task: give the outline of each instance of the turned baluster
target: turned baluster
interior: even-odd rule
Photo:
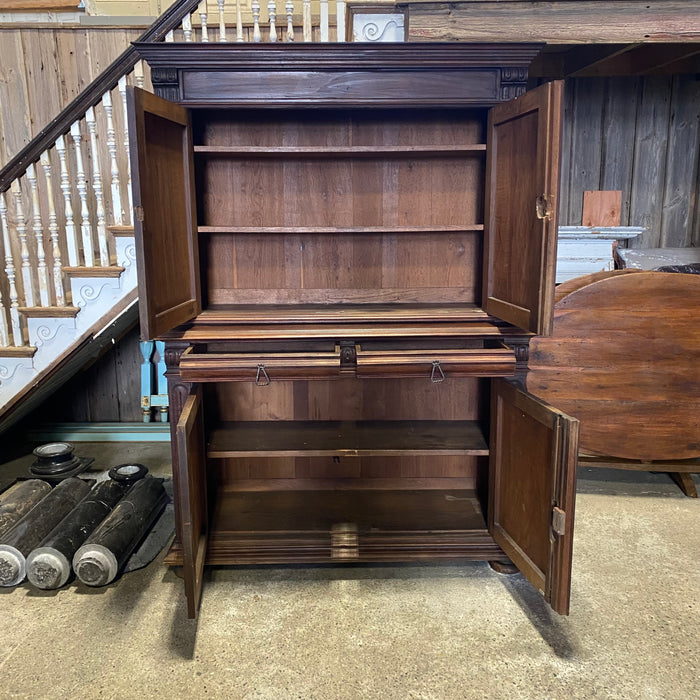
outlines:
[[[134,65],[134,75],[136,86],[143,90],[144,86],[144,77],[143,62],[140,61]]]
[[[59,232],[55,208],[52,181],[52,170],[50,161],[49,152],[47,150],[41,155],[40,160],[44,173],[48,198],[48,227],[52,244],[53,272],[53,288],[56,306],[65,306],[66,302],[62,276],[62,264],[60,247],[59,242]]]
[[[294,42],[293,15],[294,7],[293,0],[287,0],[285,7],[287,19],[286,40],[288,42]]]
[[[302,9],[303,31],[303,42],[312,42],[312,31],[311,8],[311,4],[310,0],[303,0]]]
[[[27,240],[26,223],[22,198],[22,192],[19,178],[11,183],[11,190],[15,204],[16,223],[16,227],[17,236],[20,242],[20,253],[22,260],[21,270],[24,295],[24,306],[35,306],[35,301],[34,286],[32,277]]]
[[[5,331],[5,338],[2,345],[10,345],[19,346],[23,345],[23,339],[18,308],[19,308],[18,294],[16,284],[16,277],[14,261],[12,254],[7,217],[7,204],[6,199],[7,193],[0,194],[0,227],[2,231],[5,259],[5,273],[8,280],[10,307],[9,311],[10,315],[10,328]],[[4,325],[6,326],[6,319],[4,309],[2,316]]]
[[[325,43],[329,42],[329,13],[328,0],[320,0],[320,41]]]
[[[242,12],[240,0],[236,0],[236,40],[239,44],[245,41],[243,29]]]
[[[218,11],[219,21],[219,42],[224,43],[227,41],[226,32],[226,27],[225,23],[224,10],[225,0],[217,0]],[[237,11],[239,11],[239,0],[237,0]]]
[[[37,275],[39,287],[39,305],[43,307],[50,306],[49,295],[49,288],[48,269],[46,263],[46,254],[43,233],[43,225],[41,215],[38,190],[36,170],[34,164],[30,164],[27,168],[26,175],[30,187],[32,215],[32,228],[36,244],[37,262]]]
[[[272,44],[276,42],[278,37],[276,27],[276,4],[274,0],[269,0],[267,6],[269,18],[270,32],[269,40]]]
[[[116,225],[122,225],[123,221],[123,212],[119,179],[119,171],[117,157],[116,137],[113,116],[113,108],[111,94],[108,90],[103,96],[102,101],[106,116],[107,122],[107,145],[110,158],[111,192],[113,215],[113,223]]]
[[[65,233],[68,258],[68,262],[70,266],[77,266],[80,264],[79,253],[79,244],[76,238],[76,232],[73,217],[73,212],[71,200],[71,194],[70,179],[67,162],[66,151],[66,145],[63,134],[57,140],[55,145],[59,158],[60,182],[60,188],[63,195],[64,203],[65,227]]]
[[[200,18],[201,28],[201,42],[205,43],[209,43],[207,21],[208,17],[207,10],[207,5],[206,0],[199,5],[198,13]]]
[[[260,43],[262,38],[261,35],[259,22],[260,18],[260,5],[258,0],[252,0],[251,6],[254,26],[253,37],[253,41],[256,43]]]
[[[81,143],[80,125],[79,122],[75,122],[70,129],[71,136],[75,147],[76,163],[76,186],[80,200],[80,223],[81,235],[84,263],[85,266],[90,267],[94,266],[94,257],[90,224],[89,219],[89,212],[87,204],[87,183],[83,163]]]
[[[126,98],[127,76],[122,76],[118,83],[118,89],[122,103],[123,111],[124,137],[123,141],[124,147],[124,152],[128,155],[130,151],[128,128],[128,115]],[[133,206],[131,183],[131,176],[130,161],[127,156],[126,165],[127,180],[126,187],[128,201],[128,205],[122,222],[126,225],[131,221],[131,214]]]
[[[336,18],[337,38],[337,42],[345,42],[346,39],[345,34],[345,14],[346,4],[344,0],[337,0],[336,5]]]
[[[96,122],[94,108],[90,107],[86,113],[86,119],[90,140],[93,182],[93,190],[96,202],[97,231],[100,263],[100,266],[105,267],[110,265],[109,257],[102,183],[100,168],[100,156],[98,148],[96,129]]]
[[[191,17],[188,13],[183,19],[182,23],[182,27],[185,40],[185,42],[192,42],[192,28]]]
[[[166,43],[174,43],[174,30],[171,30],[166,33],[165,40]]]

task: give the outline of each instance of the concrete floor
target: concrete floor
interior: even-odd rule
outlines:
[[[628,472],[580,470],[577,505],[571,614],[567,619],[554,614],[521,576],[501,577],[481,563],[453,566],[367,566],[351,568],[220,568],[209,571],[198,622],[186,620],[181,580],[161,564],[162,556],[151,565],[99,590],[72,583],[61,591],[39,591],[27,585],[0,590],[0,697],[5,698],[331,698],[625,698],[700,698],[700,501],[685,498],[667,476]],[[95,457],[98,468],[130,460],[145,462],[155,473],[169,470],[167,444],[78,444],[78,454]],[[25,457],[0,468],[0,478],[27,464]]]

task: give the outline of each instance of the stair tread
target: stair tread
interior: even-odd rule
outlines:
[[[24,314],[25,316],[34,318],[53,317],[75,317],[80,310],[79,307],[73,306],[50,306],[46,307],[36,306],[31,307],[18,307],[18,311]]]
[[[133,225],[113,225],[107,227],[110,232],[115,236],[134,236],[134,229]]]
[[[25,346],[21,347],[11,346],[4,347],[0,346],[0,357],[10,358],[31,357],[36,353],[37,348],[34,346]]]
[[[72,266],[63,267],[62,270],[66,275],[73,277],[118,277],[123,273],[125,269],[123,266],[116,266],[100,267],[94,267],[80,266],[70,267]]]

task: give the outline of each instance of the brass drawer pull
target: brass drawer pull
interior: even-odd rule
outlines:
[[[445,375],[440,365],[440,360],[433,360],[430,379],[432,383],[442,383],[445,379]]]
[[[255,382],[256,386],[266,386],[270,384],[270,379],[265,369],[264,364],[260,363],[257,367],[257,372]]]

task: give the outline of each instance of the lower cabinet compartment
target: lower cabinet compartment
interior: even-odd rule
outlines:
[[[238,564],[444,561],[455,560],[482,560],[503,557],[503,553],[488,532],[484,515],[475,491],[446,489],[406,490],[402,489],[368,490],[357,489],[327,490],[246,491],[224,488],[217,491],[211,508],[210,531],[206,563],[213,565]],[[175,544],[165,563],[182,564],[182,549]]]
[[[328,380],[291,380],[259,385],[233,380],[190,384],[175,430],[174,492],[177,504],[177,537],[165,563],[183,566],[188,615],[195,616],[203,585],[205,565],[437,562],[510,559],[558,613],[567,614],[569,601],[578,422],[525,392],[515,380],[449,376],[443,383],[414,377],[360,379],[344,376]]]

